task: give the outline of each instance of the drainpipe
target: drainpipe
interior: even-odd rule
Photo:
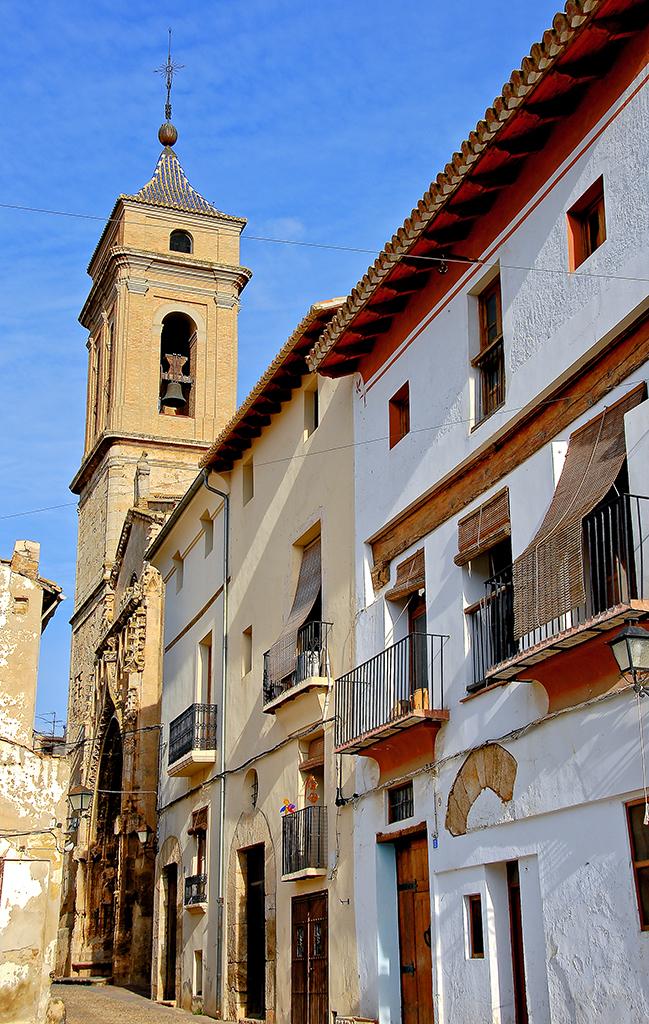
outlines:
[[[223,932],[224,910],[225,868],[225,848],[224,839],[226,778],[225,774],[226,712],[226,704],[228,669],[227,655],[228,639],[228,588],[229,566],[229,494],[209,485],[209,469],[203,469],[203,481],[205,488],[223,498],[223,545],[223,609],[222,674],[221,713],[219,717],[219,774],[220,778],[219,803],[218,858],[217,891],[217,939],[216,992],[217,1008],[223,1017]]]

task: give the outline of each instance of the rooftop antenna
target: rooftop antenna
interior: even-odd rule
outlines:
[[[185,66],[175,62],[171,58],[171,39],[172,31],[169,27],[168,34],[168,54],[167,63],[154,70],[158,73],[165,75],[166,85],[165,122],[159,130],[158,135],[159,141],[165,146],[173,146],[177,140],[178,134],[176,129],[171,120],[172,111],[171,98],[171,93],[174,75]]]

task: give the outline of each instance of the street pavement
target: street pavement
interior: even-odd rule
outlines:
[[[110,985],[98,985],[54,984],[52,988],[52,995],[62,999],[66,1007],[66,1024],[179,1024],[197,1018],[186,1011],[160,1005],[144,997],[119,987]]]

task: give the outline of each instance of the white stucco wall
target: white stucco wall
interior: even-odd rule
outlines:
[[[436,739],[437,766],[423,768],[414,776],[414,822],[425,820],[428,834],[434,959],[433,986],[437,1022],[514,1024],[512,977],[505,863],[519,860],[528,1006],[533,1024],[646,1020],[649,1014],[648,933],[640,930],[624,804],[641,794],[642,778],[636,702],[628,690],[547,719],[548,695],[539,683],[513,682],[461,703],[473,673],[465,609],[482,595],[482,579],[455,565],[458,520],[505,485],[509,488],[514,559],[533,538],[551,499],[569,434],[649,377],[646,363],[515,469],[454,516],[391,562],[392,585],[397,563],[424,545],[428,631],[449,636],[444,649],[445,701],[451,717]],[[470,357],[475,351],[475,295],[488,273],[466,272],[464,290],[403,341],[401,355],[362,384],[354,403],[354,426],[357,445],[355,522],[358,614],[356,636],[357,664],[369,658],[402,636],[383,595],[372,588],[370,537],[492,436],[498,429],[597,346],[603,347],[649,306],[649,185],[647,153],[649,92],[633,83],[580,146],[542,187],[552,186],[534,210],[536,196],[498,249],[502,289],[507,390],[505,406],[473,430]],[[356,757],[358,802],[343,811],[354,818],[356,920],[362,1013],[390,1024],[400,1021],[398,938],[395,916],[396,882],[390,852],[376,843],[376,833],[386,829],[385,798],[370,760]],[[444,826],[449,791],[468,752],[489,741],[500,741],[518,762],[513,801],[505,805],[487,789],[470,810],[467,834],[453,838]],[[568,274],[566,211],[602,173],[604,177],[607,239],[575,275]],[[649,496],[649,401],[625,418],[631,493]],[[410,382],[411,432],[390,451],[387,438],[388,401],[406,379]],[[482,894],[486,947],[483,961],[467,958],[464,896]]]

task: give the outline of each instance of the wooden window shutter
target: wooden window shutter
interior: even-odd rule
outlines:
[[[385,594],[387,600],[399,600],[416,592],[425,587],[425,568],[424,549],[422,548],[397,565],[395,586]]]
[[[192,821],[191,826],[188,830],[188,835],[195,835],[201,832],[207,832],[208,824],[208,806],[204,806],[192,812]]]
[[[319,538],[303,550],[302,558],[293,605],[280,636],[269,652],[269,670],[271,683],[278,683],[295,670],[297,654],[297,636],[299,629],[303,626],[312,610],[321,591],[321,543]]]
[[[501,541],[511,535],[511,529],[508,488],[504,488],[472,512],[458,521],[458,552],[454,559],[457,565],[465,565],[472,559],[488,551]]]
[[[582,521],[605,497],[613,485],[623,465],[626,456],[624,415],[645,399],[647,386],[643,383],[571,434],[563,469],[552,500],[541,525],[532,542],[513,563],[515,638],[520,637],[585,603]]]

